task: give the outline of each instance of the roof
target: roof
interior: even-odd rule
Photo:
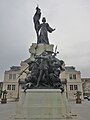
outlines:
[[[90,78],[81,78],[81,80],[87,80],[85,81],[90,80]]]
[[[16,71],[16,70],[20,70],[21,67],[19,66],[14,66],[10,67],[10,69]]]
[[[71,66],[65,66],[65,71],[69,71],[67,72],[71,71],[69,72],[73,71],[71,72],[76,72],[75,67]]]
[[[5,70],[5,73],[13,71],[20,71],[21,70],[21,66],[13,66],[9,68],[11,69],[9,70]]]
[[[32,61],[31,60],[30,58],[29,58],[23,61],[26,62],[27,64]]]

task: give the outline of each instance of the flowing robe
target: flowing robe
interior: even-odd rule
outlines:
[[[55,30],[51,28],[48,23],[43,23],[41,24],[40,24],[39,37],[39,39],[40,43],[49,44],[48,33],[48,32],[51,33],[53,33],[51,32]]]

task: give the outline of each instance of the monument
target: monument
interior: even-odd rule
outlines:
[[[24,89],[20,90],[19,97],[19,101],[17,105],[16,115],[10,119],[16,120],[14,119],[20,120],[57,120],[62,119],[60,120],[70,119],[70,113],[67,102],[66,95],[63,84],[62,83],[60,79],[60,73],[65,70],[65,64],[63,60],[60,60],[57,58],[56,57],[59,52],[57,52],[57,45],[54,52],[53,49],[54,45],[53,45],[49,43],[48,32],[51,33],[56,30],[50,27],[48,23],[46,23],[46,19],[44,16],[42,19],[42,23],[40,23],[41,14],[41,10],[37,5],[36,10],[36,11],[33,18],[34,26],[36,33],[37,39],[37,43],[32,43],[32,44],[29,50],[30,54],[30,60],[28,63],[28,68],[27,66],[28,71],[27,72],[25,68],[25,71],[27,75],[24,81],[25,82],[19,81],[19,85],[20,84],[24,83],[25,85]]]
[[[26,85],[24,92],[26,92],[26,89],[35,88],[35,89],[38,88],[47,88],[51,89],[51,88],[55,89],[53,88],[61,89],[63,93],[64,89],[63,86],[59,77],[60,73],[64,70],[63,65],[64,65],[64,61],[63,60],[59,60],[56,56],[58,53],[56,49],[54,53],[53,50],[53,46],[55,45],[50,45],[48,37],[48,32],[52,33],[55,29],[54,27],[54,29],[50,27],[48,23],[46,23],[46,19],[44,16],[42,19],[42,23],[40,23],[40,20],[39,22],[41,15],[41,10],[37,5],[36,10],[36,12],[33,18],[35,31],[36,31],[37,39],[37,44],[32,44],[32,45],[29,50],[31,54],[31,61],[27,64],[29,64],[29,68],[30,74],[29,73],[25,79]]]

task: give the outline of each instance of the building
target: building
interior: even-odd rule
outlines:
[[[14,99],[18,98],[18,89],[19,91],[18,86],[18,79],[17,79],[21,71],[21,67],[19,66],[13,66],[9,69],[11,70],[6,70],[4,74],[3,88],[3,90],[6,90],[7,92],[7,99]]]
[[[83,93],[84,96],[90,96],[90,78],[81,78],[82,81]]]
[[[77,91],[81,91],[82,93],[81,99],[82,98],[83,100],[83,93],[82,86],[81,75],[80,71],[78,71],[74,68],[76,67],[71,66],[67,66],[66,68],[65,66],[65,70],[66,71],[62,72],[61,77],[62,81],[64,79],[66,79],[67,83],[66,87],[67,97],[69,100],[75,100],[76,96],[75,98],[75,95]]]
[[[26,69],[27,69],[28,65],[28,63],[27,65],[28,61],[30,61],[30,59],[26,59],[28,60],[22,61],[21,62],[20,66],[13,66],[9,69],[11,70],[5,71],[4,75],[3,90],[7,90],[8,94],[7,92],[7,98],[9,99],[13,99],[14,97],[14,99],[18,98],[18,93],[19,95],[18,89],[19,91],[18,85],[18,81],[17,77],[21,74],[20,73]],[[81,91],[83,94],[82,87],[81,75],[80,71],[75,70],[75,67],[71,66],[67,66],[69,67],[65,67],[65,71],[63,73],[62,71],[61,77],[60,75],[62,81],[65,81],[66,79],[67,83],[65,88],[66,88],[65,92],[66,91],[68,99],[73,100],[75,99],[75,94],[77,91]],[[23,79],[23,81],[26,76],[26,73],[22,72],[24,73],[20,76],[20,79]]]

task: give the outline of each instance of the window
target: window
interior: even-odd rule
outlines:
[[[74,74],[73,77],[73,79],[76,79],[76,74]]]
[[[69,78],[72,79],[76,79],[76,74],[69,74]]]
[[[9,74],[9,79],[12,79],[12,74]]]
[[[74,90],[78,90],[78,86],[76,85],[74,85]]]
[[[72,74],[71,75],[70,73],[69,78],[72,79]]]
[[[13,79],[13,80],[16,79],[16,74],[9,74],[9,78],[10,80]]]
[[[73,85],[70,85],[70,90],[73,90]]]
[[[7,85],[7,90],[11,90],[11,85]]]
[[[13,79],[16,79],[16,74],[13,74]]]
[[[15,90],[15,85],[12,85],[12,90]]]

